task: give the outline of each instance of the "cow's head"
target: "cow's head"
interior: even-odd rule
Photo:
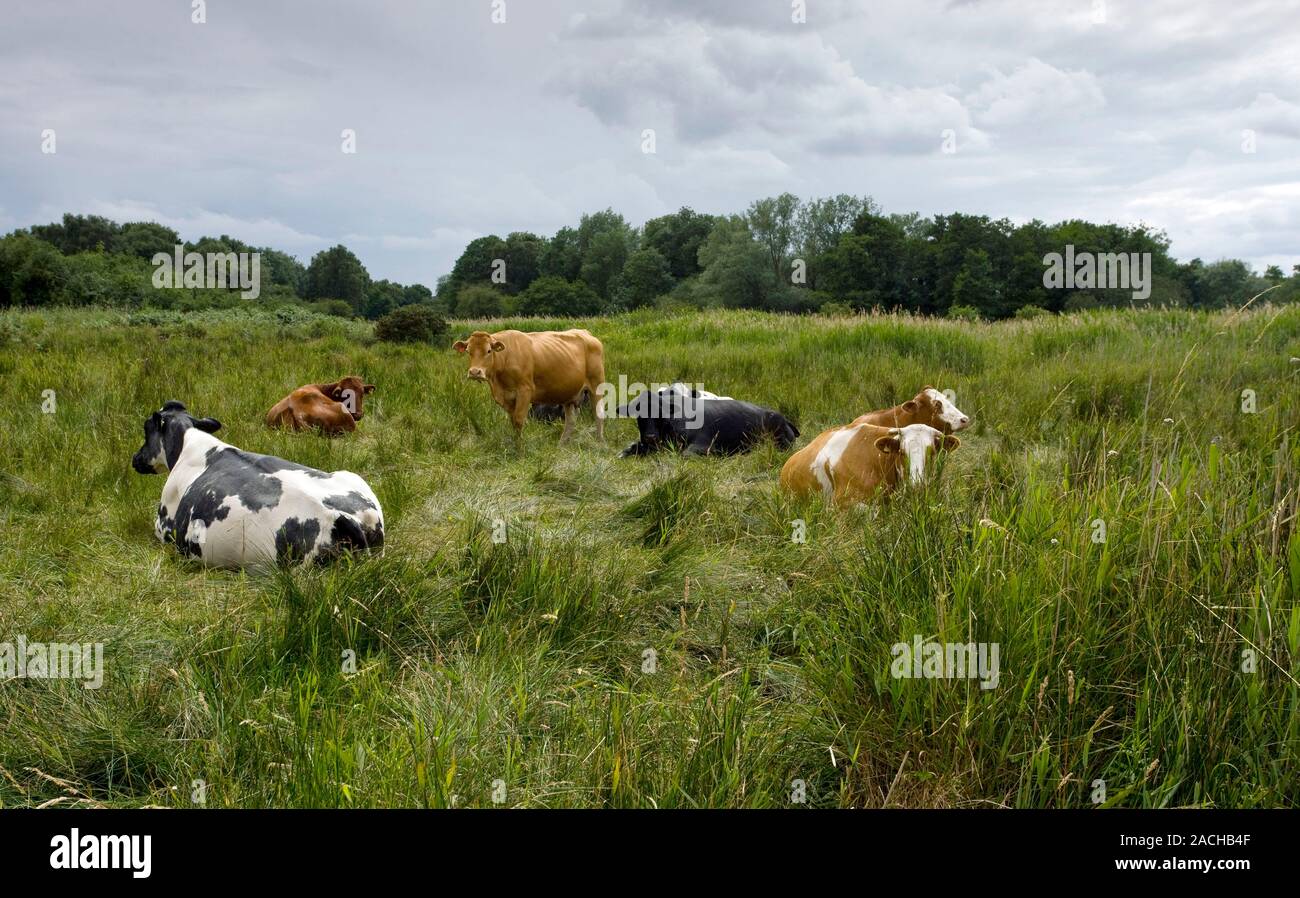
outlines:
[[[487,381],[494,367],[495,357],[507,351],[505,344],[486,332],[478,331],[471,334],[467,340],[456,341],[452,347],[459,353],[469,353],[469,365],[467,376],[472,380]]]
[[[691,426],[692,422],[702,420],[698,411],[701,402],[671,388],[657,390],[645,390],[626,404],[618,407],[614,412],[616,416],[636,419],[639,433],[639,440],[625,449],[619,457],[648,454],[658,450],[661,446],[674,444],[680,440],[680,428]]]
[[[952,451],[960,447],[960,440],[937,429],[924,424],[914,424],[892,429],[888,435],[879,437],[875,442],[876,449],[887,456],[894,456],[900,466],[906,463],[910,482],[916,484],[924,481],[929,460],[938,450]]]
[[[903,403],[901,407],[903,414],[900,418],[899,424],[924,424],[948,434],[965,429],[971,420],[962,412],[942,393],[931,386],[926,386],[914,398]]]
[[[185,432],[193,427],[208,433],[215,433],[223,425],[213,418],[194,418],[180,401],[171,400],[147,419],[144,425],[144,445],[133,455],[132,466],[137,472],[143,474],[166,473],[174,466],[182,451]]]
[[[359,421],[364,416],[363,399],[376,389],[375,385],[365,383],[362,378],[354,376],[347,376],[334,383],[318,385],[323,394],[343,405],[355,420]]]

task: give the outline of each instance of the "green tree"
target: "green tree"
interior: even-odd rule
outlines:
[[[808,201],[799,207],[796,219],[795,250],[808,266],[807,286],[812,289],[818,289],[818,259],[835,248],[841,237],[850,232],[858,218],[864,214],[878,214],[878,210],[870,197],[856,197],[846,194]]]
[[[787,265],[797,232],[797,223],[800,210],[800,203],[797,197],[787,192],[778,196],[754,201],[747,210],[746,218],[752,237],[764,248],[776,281],[783,283],[788,282],[790,272]]]
[[[455,315],[461,318],[492,318],[499,317],[504,313],[503,293],[485,283],[475,283],[463,287],[456,296]]]
[[[703,270],[699,280],[699,290],[708,303],[727,307],[767,308],[772,305],[778,289],[778,282],[771,266],[767,250],[755,240],[745,219],[738,215],[719,220],[700,249],[699,260]]]
[[[621,274],[617,296],[619,305],[625,308],[634,309],[650,304],[658,297],[670,291],[675,283],[667,260],[657,249],[646,247],[630,254]]]
[[[658,251],[667,261],[672,278],[681,279],[698,274],[701,270],[698,259],[699,248],[707,238],[716,222],[716,216],[697,213],[688,207],[682,207],[678,212],[647,221],[643,229],[642,244]]]
[[[364,316],[371,320],[377,320],[402,305],[403,295],[403,289],[401,285],[385,279],[371,282],[367,287],[364,309]]]
[[[491,284],[495,263],[506,258],[506,241],[495,235],[489,235],[471,240],[454,264],[447,286],[450,295],[458,297],[461,289],[472,284]]]
[[[31,235],[51,244],[66,255],[95,250],[97,248],[110,249],[121,229],[119,225],[101,216],[65,213],[60,223],[31,227]]]
[[[54,304],[63,300],[68,274],[64,256],[50,243],[21,232],[0,238],[0,304],[11,306],[38,306]]]
[[[368,273],[358,258],[342,244],[314,255],[307,269],[305,281],[306,299],[341,299],[349,303],[357,316],[364,314],[366,291],[369,280]]]
[[[570,282],[556,276],[544,276],[535,280],[518,298],[518,313],[530,316],[555,316],[580,317],[597,314],[603,310],[604,304],[599,295],[583,282]]]
[[[976,310],[984,317],[990,317],[991,311],[1000,311],[1000,289],[995,280],[992,264],[987,253],[981,249],[967,249],[962,267],[953,281],[951,307],[964,307]]]
[[[173,254],[175,246],[182,244],[179,234],[174,230],[154,222],[133,222],[122,225],[120,230],[113,238],[108,248],[111,252],[132,255],[148,261],[157,253]]]
[[[296,258],[284,252],[266,247],[255,250],[260,253],[261,279],[263,284],[282,286],[298,296],[305,295],[306,267]]]
[[[402,290],[402,298],[401,305],[422,304],[428,305],[432,303],[434,298],[434,293],[426,285],[417,283],[406,286]]]
[[[582,256],[579,246],[577,230],[569,227],[563,227],[544,246],[539,261],[539,275],[557,277],[572,281],[578,278],[581,270]]]
[[[506,283],[503,285],[506,292],[516,294],[524,290],[540,275],[542,258],[546,245],[545,239],[531,232],[512,232],[505,240],[502,257],[506,263],[505,270]]]
[[[610,229],[596,233],[591,239],[584,254],[581,269],[581,280],[586,283],[604,299],[609,299],[612,294],[616,279],[623,269],[629,256],[630,244],[628,231],[618,229]]]
[[[841,236],[834,248],[814,259],[814,266],[819,272],[818,289],[829,293],[858,309],[912,307],[919,299],[908,279],[910,271],[907,249],[908,239],[901,225],[889,218],[869,212],[862,212],[856,220],[852,232]]]

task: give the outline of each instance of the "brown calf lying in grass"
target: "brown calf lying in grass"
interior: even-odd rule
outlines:
[[[826,430],[805,447],[792,455],[781,470],[780,481],[783,488],[796,495],[806,495],[818,492],[841,507],[866,501],[878,493],[884,495],[896,488],[902,477],[905,464],[909,481],[916,485],[924,481],[928,460],[939,450],[955,451],[961,440],[924,424],[913,424],[902,427],[884,427],[863,422]]]
[[[275,405],[266,416],[267,426],[284,427],[294,430],[318,429],[328,436],[356,430],[356,424],[363,416],[363,397],[374,391],[376,387],[353,375],[332,383],[306,385],[295,390]]]

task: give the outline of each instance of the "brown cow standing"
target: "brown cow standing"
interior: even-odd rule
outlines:
[[[941,449],[951,451],[960,445],[960,439],[923,424],[913,424],[900,428],[856,423],[826,430],[804,448],[793,454],[782,468],[780,481],[783,488],[796,495],[819,493],[840,507],[866,501],[878,493],[886,494],[895,489],[904,476],[904,466],[911,483],[918,484],[924,481],[929,457]]]
[[[531,406],[535,404],[563,404],[565,424],[559,441],[565,441],[572,432],[576,408],[586,394],[591,397],[595,408],[597,438],[603,440],[604,410],[597,390],[604,381],[603,345],[586,330],[574,329],[565,331],[528,333],[512,330],[490,333],[478,331],[452,345],[455,351],[469,354],[468,378],[488,383],[494,400],[510,415],[516,438],[520,438]]]
[[[855,419],[852,424],[869,424],[897,428],[915,424],[924,424],[948,434],[964,429],[969,423],[969,418],[939,391],[927,385],[912,399],[891,408],[866,413]]]
[[[359,377],[349,376],[333,383],[311,384],[300,387],[276,404],[266,415],[266,425],[273,427],[285,427],[295,430],[318,429],[328,436],[356,430],[356,424],[363,416],[363,397],[376,390],[374,384],[367,384]]]

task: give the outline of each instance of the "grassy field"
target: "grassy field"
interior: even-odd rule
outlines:
[[[557,448],[558,427],[529,423],[524,456],[515,454],[507,420],[448,344],[480,324],[460,322],[437,348],[374,344],[364,323],[210,313],[181,318],[70,311],[0,314],[0,641],[104,642],[104,686],[28,678],[0,683],[0,805],[225,806],[799,806],[1093,806],[1104,783],[1106,806],[1300,806],[1300,472],[1300,306],[1220,314],[1135,310],[982,325],[895,317],[797,318],[751,313],[637,314],[580,322],[604,341],[610,380],[684,381],[782,409],[810,439],[823,429],[908,397],[927,382],[950,390],[974,423],[934,483],[873,508],[841,512],[778,494],[781,454],[771,446],[738,459],[616,458],[636,427],[613,421],[600,445],[585,417],[572,444]],[[388,539],[383,557],[259,577],[205,570],[156,543],[152,518],[164,480],[130,470],[145,416],[171,397],[224,422],[221,438],[243,448],[366,477],[384,504]],[[378,385],[356,436],[335,440],[267,431],[263,413],[293,386],[355,373]],[[891,646],[915,638],[999,644],[998,688],[965,679],[893,678]],[[530,330],[575,324],[530,320]]]

